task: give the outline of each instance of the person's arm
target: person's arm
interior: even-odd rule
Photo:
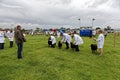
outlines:
[[[74,36],[74,44],[78,43],[77,42],[77,38],[78,37]]]
[[[61,41],[62,43],[65,42],[66,38],[66,36],[64,34]]]
[[[21,41],[23,41],[23,40],[22,37],[23,39],[21,32],[19,31],[17,31],[16,34],[17,39]]]
[[[95,41],[99,41],[98,42],[102,40],[102,36],[99,36],[97,40]]]

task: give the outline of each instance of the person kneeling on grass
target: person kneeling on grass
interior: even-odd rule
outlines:
[[[55,48],[56,44],[56,38],[52,35],[54,34],[50,34],[50,36],[48,40],[48,45],[53,48]]]
[[[103,31],[101,30],[99,30],[98,33],[99,34],[98,39],[93,38],[95,39],[94,40],[98,42],[98,45],[97,45],[100,52],[100,56],[104,55],[103,54],[103,50],[104,42],[104,38]]]
[[[72,37],[74,37],[74,43],[73,43],[75,46],[75,51],[79,52],[79,45],[83,44],[83,40],[80,36],[76,34],[76,31],[74,31],[74,34],[73,32]]]

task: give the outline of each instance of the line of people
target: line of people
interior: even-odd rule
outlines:
[[[60,44],[61,45],[61,47],[64,42],[66,45],[66,49],[69,49],[70,44],[72,49],[73,47],[75,50],[75,51],[79,52],[79,45],[82,45],[84,43],[82,38],[76,33],[76,31],[73,32],[73,33],[69,35],[70,34],[65,33],[61,33],[62,39],[62,40],[58,42],[59,44],[58,44],[60,48]],[[103,32],[104,31],[100,30],[96,33],[99,34],[98,39],[94,38],[92,39],[98,42],[97,45],[98,50],[99,48],[100,56],[104,55],[103,54],[104,41],[104,37]],[[48,40],[48,45],[54,48],[55,48],[56,42],[56,38],[52,35],[54,34],[51,34]],[[74,42],[72,44],[72,38],[74,38]]]
[[[75,51],[77,51],[78,53],[79,49],[79,45],[82,45],[83,44],[83,40],[76,32],[75,30],[73,33],[69,35],[70,34],[64,33],[62,31],[61,36],[62,36],[62,40],[60,42],[61,44],[65,43],[66,45],[66,49],[69,49],[72,42],[72,38],[74,38],[74,42],[73,43]],[[50,36],[48,40],[48,45],[54,48],[55,48],[56,42],[56,38],[52,35],[54,34],[50,34]],[[72,48],[73,48],[73,47],[72,46]]]

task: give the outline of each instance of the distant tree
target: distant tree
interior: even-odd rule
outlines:
[[[101,29],[100,27],[97,27],[96,30]]]
[[[40,31],[40,28],[37,27],[35,31],[38,32]]]
[[[22,31],[23,32],[27,31],[23,28]]]
[[[111,30],[111,27],[109,26],[107,26],[107,30]]]
[[[108,30],[106,29],[108,28],[104,28],[104,31]]]

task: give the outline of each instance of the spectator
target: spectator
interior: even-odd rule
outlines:
[[[108,31],[106,29],[104,33],[105,39],[107,37],[108,33]]]
[[[14,37],[14,33],[11,29],[10,32],[8,36],[8,38],[10,42],[10,48],[14,47],[13,46]]]
[[[0,29],[0,50],[4,49],[5,37],[5,35],[1,28]]]
[[[18,49],[17,54],[19,55],[17,56],[19,60],[20,59],[22,58],[22,52],[24,39],[22,38],[24,38],[23,34],[21,30],[21,26],[19,24],[17,27],[17,30],[15,30],[15,38]]]

